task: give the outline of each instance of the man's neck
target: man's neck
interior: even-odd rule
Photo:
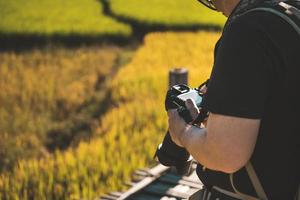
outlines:
[[[224,0],[223,7],[224,10],[222,11],[225,16],[227,17],[231,16],[230,15],[233,11],[240,1],[241,0]]]

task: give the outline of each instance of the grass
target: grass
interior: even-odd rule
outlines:
[[[0,169],[11,168],[17,160],[31,158],[37,156],[43,156],[47,153],[46,149],[66,148],[73,143],[79,143],[78,138],[88,138],[90,130],[93,125],[90,120],[97,110],[102,109],[100,105],[105,100],[107,91],[105,85],[112,72],[120,53],[120,49],[116,47],[83,47],[75,49],[67,49],[60,47],[29,51],[21,53],[8,52],[0,54],[0,136],[4,138],[0,142]]]
[[[40,159],[20,160],[11,172],[7,172],[0,175],[0,199],[93,199],[109,191],[124,189],[124,182],[129,180],[132,173],[135,169],[153,164],[153,155],[157,146],[162,140],[167,128],[167,120],[164,108],[164,99],[167,88],[167,81],[168,70],[174,67],[184,66],[189,69],[190,77],[190,85],[196,87],[209,76],[213,60],[213,51],[214,45],[220,35],[219,33],[203,32],[196,33],[156,33],[148,35],[145,39],[144,44],[135,54],[131,62],[120,69],[109,86],[113,108],[98,120],[101,126],[94,129],[94,134],[99,136],[88,142],[81,142],[77,149],[69,149],[64,152],[57,151],[52,155]],[[78,59],[79,55],[71,57]],[[65,93],[67,96],[72,93]]]
[[[57,35],[62,36],[74,35],[81,36],[92,36],[94,37],[106,35],[113,35],[126,37],[131,34],[131,30],[130,26],[119,22],[102,14],[102,5],[96,0],[73,0],[69,1],[53,0],[25,0],[27,1],[19,0],[0,0],[0,6],[1,10],[0,15],[0,33],[5,35],[14,34],[33,35],[49,37]]]
[[[140,22],[146,24],[162,24],[168,26],[180,26],[203,25],[214,25],[222,27],[225,21],[225,17],[220,14],[210,10],[202,5],[201,5],[195,0],[163,0],[165,1],[157,0],[128,0],[124,2],[124,0],[110,0],[111,8],[116,15],[132,19]]]

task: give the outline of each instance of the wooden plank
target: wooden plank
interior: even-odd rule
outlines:
[[[177,198],[164,196],[165,197],[163,197],[159,200],[177,200]]]
[[[104,200],[116,200],[117,198],[117,197],[109,195],[104,195],[106,196],[103,196],[99,199]]]
[[[136,175],[143,176],[145,177],[149,175],[150,174],[143,170],[137,170],[133,173]]]
[[[195,170],[195,166],[192,167],[192,173],[187,176],[179,176],[171,172],[170,168],[164,166],[160,164],[150,170],[144,169],[137,170],[134,174],[134,180],[143,179],[133,183],[126,183],[133,186],[128,191],[123,194],[119,192],[115,193],[112,193],[108,196],[106,196],[106,200],[161,200],[162,198],[166,200],[178,199],[182,199],[187,198],[192,194],[198,190],[202,188],[203,185],[197,176]]]
[[[126,192],[119,197],[118,200],[123,200],[129,197],[133,194],[136,193],[147,186],[148,185],[157,179],[162,173],[166,172],[169,168],[164,166],[160,164],[155,167],[149,170],[149,176],[151,173],[151,176],[145,178],[139,182],[137,183],[131,188]]]
[[[191,181],[188,181],[181,178],[183,177],[179,177],[175,175],[171,174],[166,174],[159,178],[159,180],[163,182],[175,184],[179,184],[188,186],[199,189],[202,189],[203,185],[203,184],[199,182],[200,183],[195,183]]]
[[[148,173],[143,170],[136,170],[133,175],[132,177],[133,181],[138,182],[142,180],[144,178],[150,175],[148,174],[150,173]]]
[[[125,182],[125,185],[132,187],[136,185],[136,183],[132,182]]]
[[[194,193],[186,191],[184,192],[177,191],[178,187],[176,188],[175,189],[169,186],[159,183],[161,184],[152,184],[145,188],[143,191],[145,191],[149,193],[155,194],[163,196],[169,196],[184,199],[186,199],[192,195]]]
[[[198,176],[196,172],[196,170],[192,170],[194,171],[188,176],[183,176],[182,179],[185,180],[190,181],[195,183],[199,183],[203,185]]]
[[[118,197],[122,195],[122,193],[120,192],[111,192],[110,194],[111,196],[115,196]]]
[[[134,195],[130,198],[127,199],[129,200],[160,200],[161,198],[161,197],[156,195],[143,193],[139,193],[139,194]]]

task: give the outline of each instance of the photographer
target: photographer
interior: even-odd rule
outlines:
[[[220,39],[216,45],[214,65],[204,98],[204,106],[210,112],[205,128],[200,128],[186,123],[178,114],[176,110],[169,110],[169,130],[172,140],[179,146],[186,148],[198,163],[197,173],[206,188],[192,199],[258,199],[281,200],[294,200],[300,180],[300,119],[300,36],[294,27],[281,18],[269,12],[254,11],[247,12],[251,9],[259,7],[265,3],[259,0],[213,0],[213,2],[202,2],[207,6],[222,12],[228,19]],[[193,118],[197,117],[199,111],[192,100],[187,100],[186,104]],[[288,12],[279,6],[277,2],[270,0],[267,5],[280,10],[285,16]],[[289,18],[300,27],[300,17],[295,14],[289,14]],[[300,1],[286,1],[287,4],[299,9]],[[246,166],[250,166],[257,181],[254,181]]]

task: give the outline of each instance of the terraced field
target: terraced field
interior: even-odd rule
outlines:
[[[213,60],[212,55],[214,45],[220,34],[209,32],[187,33],[173,33],[155,33],[148,35],[145,39],[145,44],[137,50],[131,62],[119,70],[109,86],[111,93],[111,103],[115,106],[99,119],[100,126],[94,130],[93,134],[99,136],[88,142],[81,142],[77,148],[69,149],[64,152],[57,151],[52,155],[40,159],[20,160],[11,172],[1,173],[0,178],[0,199],[81,199],[92,199],[106,192],[124,188],[123,181],[128,181],[132,172],[137,168],[153,164],[152,158],[157,144],[162,140],[167,127],[166,114],[163,107],[164,98],[167,87],[167,73],[170,68],[180,66],[186,66],[190,71],[191,86],[196,86],[209,76]]]
[[[100,0],[74,0],[70,1],[52,0],[0,0],[0,138],[0,200],[21,199],[92,199],[110,191],[124,189],[124,182],[130,180],[131,173],[136,169],[154,164],[152,159],[156,146],[163,138],[167,125],[163,102],[167,88],[167,81],[168,70],[175,67],[187,67],[190,72],[190,84],[195,87],[209,76],[213,59],[213,48],[221,32],[199,31],[199,28],[214,30],[221,28],[226,20],[221,14],[210,11],[194,0],[153,0],[149,1],[141,0]],[[150,33],[154,30],[180,30],[194,30],[194,32],[162,32]],[[138,41],[125,47],[118,43],[110,44],[116,40],[121,41]],[[133,55],[132,50],[141,45]],[[79,41],[79,46],[71,46]],[[41,46],[31,45],[40,42]],[[25,47],[19,49],[20,43]],[[93,44],[100,42],[101,46]]]
[[[225,21],[225,17],[219,13],[210,10],[199,3],[195,0],[163,0],[165,1],[157,0],[127,0],[125,4],[123,0],[110,0],[111,9],[113,13],[119,16],[131,19],[146,25],[155,25],[176,26],[185,27],[201,25],[216,26],[222,27]]]
[[[125,37],[131,35],[131,28],[127,25],[116,21],[116,20],[103,15],[102,8],[102,4],[95,0],[74,0],[70,1],[52,0],[29,0],[25,1],[19,0],[12,0],[8,1],[4,0],[0,0],[0,6],[1,10],[0,15],[0,34],[10,35],[11,34],[45,36],[66,36],[71,35],[96,37],[106,35],[112,35],[121,37]]]
[[[4,42],[8,39],[13,38],[10,42],[18,41],[26,39],[28,40],[43,39],[47,42],[47,38],[55,38],[75,42],[79,40],[97,39],[118,38],[128,39],[132,34],[132,28],[138,23],[143,27],[153,26],[157,25],[161,28],[166,27],[180,28],[222,27],[226,19],[221,14],[211,11],[198,3],[194,0],[187,1],[183,0],[174,1],[170,0],[163,1],[155,0],[148,1],[144,0],[128,0],[125,4],[123,0],[76,0],[72,1],[48,0],[30,0],[26,1],[18,0],[4,1],[6,0],[0,0],[0,6],[1,10],[0,15],[0,38]]]
[[[91,133],[93,115],[100,111],[97,105],[105,102],[107,89],[106,84],[106,77],[113,73],[115,64],[120,57],[121,52],[120,48],[114,47],[100,47],[95,47],[71,49],[65,49],[61,47],[29,51],[25,53],[5,52],[0,54],[0,135],[2,139],[0,142],[0,170],[9,169],[14,166],[18,159],[28,159],[36,156],[41,157],[48,153],[46,149],[51,150],[56,148],[63,149],[78,143],[80,138],[89,138]]]

